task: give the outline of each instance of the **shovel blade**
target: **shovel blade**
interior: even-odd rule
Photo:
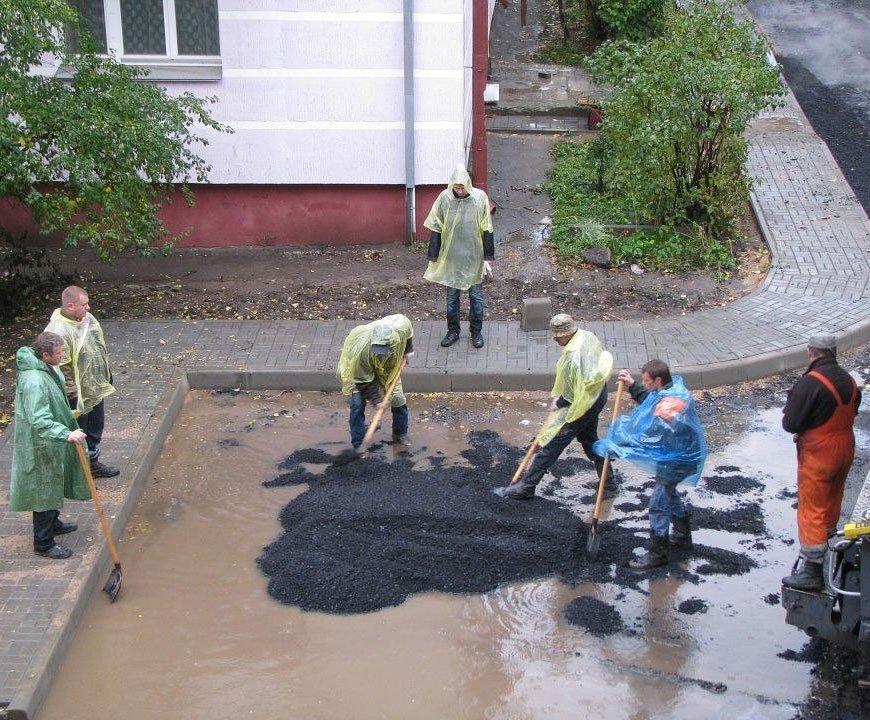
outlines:
[[[103,588],[103,590],[110,597],[110,601],[114,602],[120,592],[122,581],[122,575],[120,566],[116,565]]]
[[[600,547],[601,535],[593,529],[590,533],[587,542],[587,555],[590,559],[594,559],[597,555]]]

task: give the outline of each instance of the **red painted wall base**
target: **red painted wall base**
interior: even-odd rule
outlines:
[[[196,204],[190,209],[179,194],[160,215],[172,234],[190,227],[191,233],[179,243],[179,247],[274,246],[377,244],[404,242],[405,236],[405,187],[401,186],[326,185],[322,186],[224,185],[193,186]],[[0,227],[16,236],[26,232],[35,245],[57,246],[63,241],[61,236],[48,237],[40,235],[28,208],[15,200],[4,198],[0,200]],[[428,241],[429,233],[422,225],[436,196],[446,186],[419,186],[416,190],[416,241]]]

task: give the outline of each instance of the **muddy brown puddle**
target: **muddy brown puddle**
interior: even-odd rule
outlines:
[[[724,550],[745,561],[738,571],[718,570],[702,552],[681,557],[672,570],[625,581],[624,558],[598,567],[595,582],[548,577],[500,585],[484,593],[418,592],[399,605],[365,613],[307,612],[272,599],[256,559],[283,533],[278,514],[309,486],[263,486],[281,473],[277,464],[292,454],[315,448],[337,455],[347,444],[347,411],[340,395],[316,393],[233,393],[192,391],[119,545],[124,571],[122,595],[113,605],[97,590],[38,720],[142,720],[168,716],[198,720],[237,718],[373,719],[676,718],[711,717],[791,718],[810,692],[812,665],[777,656],[804,647],[806,636],[785,624],[777,593],[794,557],[794,445],[779,428],[780,409],[760,410],[753,417],[729,419],[707,429],[711,453],[701,485],[686,494],[702,525],[694,534],[696,546]],[[410,395],[412,447],[409,455],[388,443],[389,423],[380,429],[370,457],[356,462],[407,463],[422,474],[440,457],[443,467],[464,467],[472,431],[491,430],[521,455],[545,415],[545,393]],[[604,505],[602,547],[628,528],[644,538],[649,476],[620,462],[621,492]],[[545,477],[542,502],[560,503],[587,524],[591,515],[590,468],[568,477]],[[559,462],[583,455],[577,444]],[[525,503],[512,502],[508,512],[522,514]]]

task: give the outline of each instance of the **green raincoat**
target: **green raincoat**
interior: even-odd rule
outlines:
[[[14,421],[14,439],[9,504],[12,511],[45,511],[62,508],[64,498],[85,500],[91,497],[74,444],[67,441],[70,431],[79,429],[68,404],[62,374],[53,367],[38,359],[30,347],[22,347],[16,353],[17,375]]]
[[[112,377],[108,362],[108,354],[101,326],[94,316],[88,312],[81,322],[63,316],[59,307],[53,313],[45,331],[56,333],[64,340],[64,356],[59,366],[67,381],[67,395],[77,397],[77,406],[73,409],[74,417],[87,413],[116,390],[111,383]]]
[[[599,396],[611,373],[613,364],[612,355],[604,349],[601,343],[595,335],[579,329],[565,346],[556,366],[556,378],[551,393],[552,397],[562,397],[572,404],[552,412],[548,417],[538,437],[538,442],[543,446],[553,439],[564,424],[578,419],[588,411]]]
[[[357,383],[366,383],[376,380],[384,391],[397,374],[409,339],[413,337],[413,328],[409,319],[401,314],[395,314],[352,329],[344,342],[337,365],[336,374],[342,385],[342,393],[349,396],[355,391]],[[397,383],[390,400],[391,407],[400,407],[406,404],[401,381]],[[370,351],[373,344],[388,345],[391,349],[388,355],[380,356]]]
[[[464,167],[460,166],[453,172],[447,189],[440,193],[424,223],[425,228],[441,234],[441,248],[437,261],[429,263],[423,279],[460,290],[466,290],[482,282],[484,257],[483,232],[494,232],[489,207],[489,199],[485,191],[472,187],[470,178]],[[457,198],[451,189],[454,184],[463,184],[470,195],[465,198]]]

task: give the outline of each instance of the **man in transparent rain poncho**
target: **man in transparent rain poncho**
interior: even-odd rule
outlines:
[[[118,475],[120,471],[102,462],[100,445],[105,425],[105,398],[115,392],[106,344],[100,323],[90,312],[89,297],[85,290],[76,286],[69,286],[63,290],[61,307],[55,309],[45,330],[59,335],[64,341],[64,353],[59,367],[65,377],[67,396],[79,426],[86,434],[88,453],[92,473],[94,478],[110,478]]]
[[[342,385],[342,393],[349,396],[349,422],[352,447],[359,450],[366,432],[365,415],[366,400],[377,406],[383,401],[385,392],[400,370],[403,358],[406,360],[413,355],[413,328],[409,319],[403,314],[395,314],[352,329],[343,344],[337,366],[336,374]],[[394,442],[406,445],[409,423],[408,408],[400,379],[389,398],[392,414],[392,433]]]
[[[550,319],[550,330],[554,341],[564,348],[556,366],[556,379],[551,393],[552,401],[551,412],[535,441],[540,447],[530,466],[518,482],[495,490],[496,494],[518,500],[533,498],[536,487],[544,475],[573,440],[580,442],[587,457],[594,463],[599,477],[605,460],[593,451],[593,446],[598,438],[597,431],[599,415],[607,403],[606,383],[612,370],[613,359],[593,333],[579,330],[571,315],[557,314]]]
[[[460,335],[460,296],[462,291],[468,291],[470,304],[469,323],[472,346],[480,349],[484,344],[482,333],[484,302],[482,283],[485,273],[491,277],[491,264],[494,258],[494,237],[488,196],[485,192],[472,186],[470,177],[464,165],[458,164],[452,173],[448,187],[439,194],[424,223],[431,232],[428,253],[428,265],[424,275],[425,280],[446,286],[447,332],[441,342],[441,347],[449,347],[457,341]]]
[[[613,421],[606,438],[595,443],[595,452],[627,460],[655,474],[655,485],[649,501],[650,543],[648,551],[643,555],[628,562],[632,570],[643,571],[668,564],[670,548],[687,549],[692,547],[689,514],[677,490],[677,484],[696,485],[703,469],[707,454],[706,442],[693,397],[679,376],[672,376],[668,364],[653,358],[642,367],[639,383],[626,369],[619,370],[618,379],[626,384],[632,397],[640,405],[632,413],[618,417]]]

